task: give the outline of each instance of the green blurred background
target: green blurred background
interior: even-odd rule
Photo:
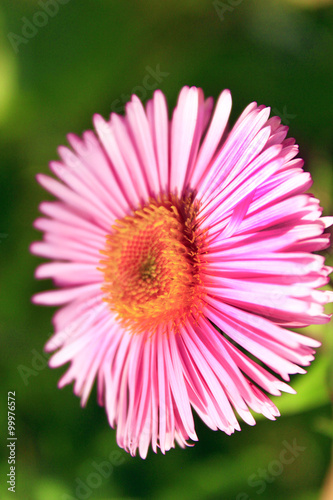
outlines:
[[[229,0],[217,2],[198,0],[140,1],[58,0],[52,14],[41,16],[43,0],[2,0],[0,7],[0,61],[1,199],[0,249],[2,257],[1,314],[1,435],[0,498],[24,500],[109,499],[257,499],[327,500],[333,497],[333,484],[329,494],[328,483],[333,432],[330,401],[332,387],[330,326],[309,328],[307,333],[321,340],[323,344],[307,376],[293,377],[292,383],[299,395],[284,395],[276,402],[283,415],[275,423],[259,418],[255,428],[242,423],[242,432],[229,437],[220,432],[213,432],[196,418],[199,441],[194,448],[172,450],[164,456],[150,452],[146,461],[131,457],[117,448],[114,431],[108,427],[104,410],[97,405],[95,390],[84,410],[69,386],[60,391],[56,386],[64,368],[53,370],[46,367],[43,345],[50,334],[53,309],[33,306],[30,301],[31,295],[50,286],[49,282],[36,283],[32,275],[40,259],[28,254],[29,243],[41,236],[32,227],[40,201],[50,197],[35,183],[35,173],[48,171],[48,161],[57,159],[56,146],[66,143],[66,134],[91,128],[92,113],[98,112],[107,117],[111,111],[120,111],[133,90],[145,101],[153,92],[145,87],[146,75],[158,72],[148,81],[166,93],[170,106],[174,105],[180,89],[184,84],[202,86],[206,94],[216,98],[223,88],[231,88],[233,98],[232,121],[253,100],[270,106],[290,128],[290,135],[297,138],[307,171],[311,171],[314,181],[312,192],[321,199],[325,214],[333,213],[333,8],[330,1]],[[16,495],[7,491],[7,391],[16,391],[17,459]],[[282,464],[283,449],[296,443],[299,449],[290,464]],[[93,464],[112,461],[113,469],[98,475]],[[332,249],[324,252],[332,266]]]

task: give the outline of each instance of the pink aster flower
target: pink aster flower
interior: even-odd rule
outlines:
[[[96,379],[99,404],[105,406],[110,425],[117,428],[117,443],[133,455],[138,451],[145,458],[150,444],[155,452],[160,448],[163,454],[177,443],[182,447],[196,439],[192,410],[213,430],[219,429],[229,434],[241,429],[234,412],[250,425],[256,424],[250,410],[273,420],[280,414],[266,394],[281,395],[281,391],[294,392],[287,383],[290,374],[304,373],[320,343],[287,329],[329,322],[322,305],[332,300],[332,292],[317,289],[327,283],[330,270],[321,255],[310,253],[329,247],[329,236],[323,232],[333,219],[322,217],[318,199],[305,193],[311,185],[310,174],[303,171],[303,161],[296,157],[298,150],[293,139],[286,139],[287,130],[278,117],[269,118],[270,109],[253,103],[246,108],[232,129],[227,130],[232,98],[228,89],[222,92],[213,111],[213,99],[205,99],[201,89],[184,87],[170,121],[164,95],[158,90],[144,108],[136,96],[127,104],[125,117],[112,113],[108,123],[99,115],[94,116],[95,133],[87,130],[81,139],[70,133],[68,140],[72,148],[59,147],[60,162],[51,162],[50,168],[59,180],[40,174],[37,181],[59,201],[43,202],[39,208],[45,217],[36,220],[35,227],[44,232],[44,241],[32,243],[32,252],[53,261],[38,266],[36,278],[53,278],[57,289],[35,295],[34,303],[61,307],[53,318],[55,333],[46,345],[46,351],[55,351],[49,365],[55,368],[70,361],[70,367],[59,382],[59,388],[74,381],[74,391],[85,405]]]

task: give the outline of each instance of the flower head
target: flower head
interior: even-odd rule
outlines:
[[[40,209],[46,217],[37,219],[34,226],[44,232],[44,241],[32,243],[32,252],[53,261],[38,266],[36,278],[53,278],[57,289],[34,296],[35,303],[62,306],[53,318],[55,333],[46,345],[46,351],[56,351],[50,359],[50,367],[71,363],[58,386],[74,382],[74,391],[85,405],[96,379],[99,404],[105,406],[110,425],[117,426],[117,443],[133,455],[138,451],[145,458],[150,444],[156,453],[158,446],[163,453],[178,443],[184,447],[188,440],[197,440],[192,413],[193,408],[209,427],[230,434],[240,429],[235,412],[250,425],[256,423],[249,409],[273,419],[280,414],[266,394],[280,395],[281,391],[294,392],[287,383],[290,374],[306,372],[302,367],[310,364],[319,342],[287,329],[329,322],[322,306],[332,300],[332,292],[317,289],[328,283],[330,270],[321,255],[310,253],[329,247],[329,235],[323,232],[333,219],[322,216],[318,200],[305,193],[311,185],[310,175],[303,171],[303,161],[296,157],[298,150],[293,139],[286,139],[287,130],[278,117],[269,118],[270,109],[253,103],[246,108],[231,130],[227,130],[231,104],[231,93],[226,90],[219,96],[214,112],[212,98],[205,100],[201,89],[184,87],[170,121],[164,95],[157,90],[145,109],[136,96],[127,104],[125,117],[113,113],[107,123],[98,114],[93,118],[96,132],[86,131],[81,139],[70,133],[68,139],[72,149],[59,147],[60,162],[51,162],[50,168],[59,180],[40,174],[37,180],[59,200],[41,203]]]

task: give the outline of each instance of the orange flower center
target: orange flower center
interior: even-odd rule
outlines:
[[[175,329],[187,319],[191,314],[195,317],[202,311],[204,292],[200,277],[200,270],[203,264],[203,256],[204,234],[196,228],[196,216],[198,209],[198,204],[192,202],[192,197],[188,196],[181,199],[175,197],[158,201],[153,200],[146,206],[134,212],[134,214],[117,221],[111,234],[107,236],[106,248],[101,253],[106,257],[100,262],[103,264],[104,282],[102,289],[105,294],[105,299],[111,310],[115,311],[119,320],[131,331],[136,333],[149,332],[154,333],[157,327],[169,324]]]

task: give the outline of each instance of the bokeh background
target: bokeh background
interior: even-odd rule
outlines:
[[[299,144],[302,157],[314,180],[312,192],[321,199],[325,215],[333,213],[333,8],[330,1],[227,0],[223,2],[201,0],[133,1],[81,0],[2,0],[0,7],[0,162],[1,195],[0,199],[1,303],[1,423],[0,498],[24,500],[109,499],[144,499],[309,500],[333,498],[333,484],[329,493],[331,449],[333,433],[330,399],[332,392],[332,325],[309,328],[307,333],[323,341],[317,357],[306,376],[293,377],[292,384],[299,395],[284,395],[276,402],[283,415],[274,423],[258,417],[255,428],[242,423],[242,432],[229,437],[220,432],[213,432],[196,418],[199,441],[194,448],[172,450],[164,456],[150,452],[146,461],[131,457],[117,448],[114,431],[108,426],[104,410],[97,405],[95,390],[84,410],[70,387],[58,391],[56,383],[65,369],[50,370],[42,347],[51,332],[52,309],[33,306],[30,301],[31,295],[52,285],[34,281],[33,272],[40,260],[29,254],[29,244],[42,236],[31,227],[40,202],[49,197],[35,182],[35,173],[48,171],[48,161],[57,159],[56,146],[66,143],[66,134],[92,128],[92,114],[98,112],[107,117],[111,111],[121,112],[130,94],[136,92],[144,101],[152,95],[152,86],[163,89],[172,107],[183,84],[202,86],[206,95],[217,97],[223,88],[231,88],[233,98],[232,121],[252,100],[271,106],[273,114],[279,115]],[[7,491],[7,391],[16,391],[17,461],[16,495]],[[288,464],[280,460],[288,446],[295,449]],[[326,250],[328,262],[333,265],[332,250]],[[104,461],[104,475],[94,466]],[[44,4],[52,4],[46,17]]]

